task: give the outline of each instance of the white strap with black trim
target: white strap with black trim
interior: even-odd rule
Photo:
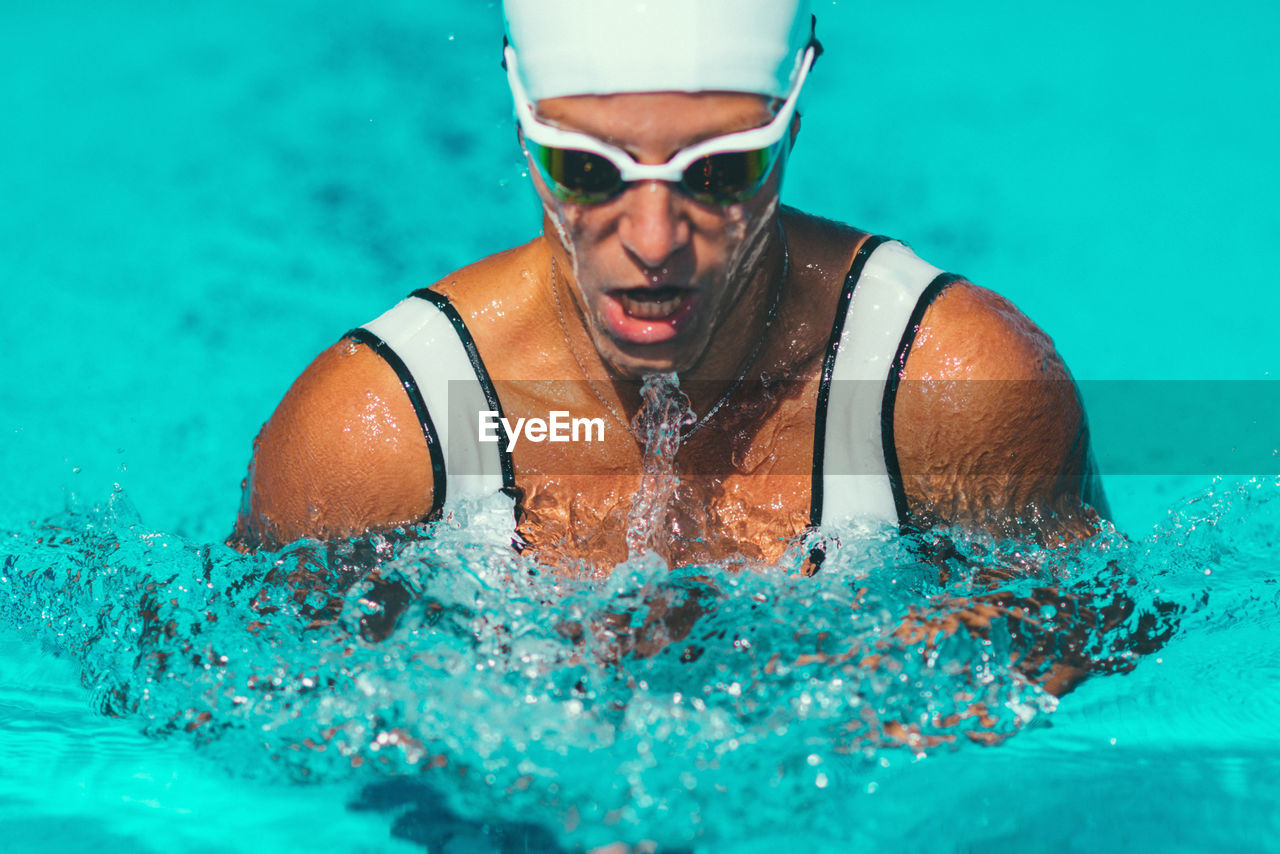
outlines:
[[[438,496],[444,494],[443,511],[462,499],[483,499],[502,490],[509,465],[505,465],[500,442],[480,442],[477,414],[489,411],[502,412],[475,347],[459,316],[443,296],[420,290],[363,327],[378,338],[397,355],[412,378],[429,418],[424,418],[424,430],[434,429],[440,447],[447,481],[434,485]]]
[[[827,371],[825,406],[820,406],[822,452],[815,464],[814,525],[859,521],[899,524],[904,521],[905,503],[891,430],[896,361],[904,364],[921,316],[934,296],[955,278],[922,260],[901,242],[885,241],[872,248],[860,272],[851,272],[849,302]],[[396,367],[417,410],[430,446],[434,437],[433,466],[436,482],[435,507],[444,509],[461,499],[482,499],[515,486],[510,457],[498,442],[480,442],[477,414],[486,411],[502,412],[495,390],[462,319],[444,296],[422,289],[357,331],[374,340],[379,351]]]
[[[885,419],[886,392],[891,369],[904,343],[908,347],[915,333],[908,328],[922,296],[943,271],[925,262],[901,242],[885,241],[872,252],[852,292],[832,372],[826,412],[822,486],[823,492],[821,518],[813,521],[826,524],[858,520],[900,524],[900,504],[886,459],[885,425],[892,445],[891,410]]]

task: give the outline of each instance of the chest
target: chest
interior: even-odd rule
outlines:
[[[623,414],[606,406],[585,384],[519,384],[502,392],[503,407],[510,423],[524,417],[525,427],[510,452],[517,486],[522,495],[519,534],[540,559],[562,565],[614,566],[628,556],[628,530],[642,524],[652,526],[651,547],[673,566],[715,561],[775,562],[809,525],[818,380],[758,383],[738,391],[704,423],[680,443],[672,462],[646,460],[640,441],[622,423]],[[546,422],[546,430],[539,425],[529,434],[530,418]]]

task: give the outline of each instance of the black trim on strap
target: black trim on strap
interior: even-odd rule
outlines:
[[[461,316],[446,296],[424,288],[413,291],[410,296],[419,298],[432,303],[447,317],[453,326],[467,354],[490,409],[498,413],[499,418],[505,417],[495,388],[474,341]],[[497,446],[503,483],[503,491],[516,496],[514,470],[509,450],[500,441]]]
[[[366,328],[355,328],[343,337],[369,347],[393,369],[405,390],[419,420],[430,456],[433,480],[431,508],[425,520],[433,520],[439,516],[444,505],[447,492],[447,478],[443,451],[438,434],[420,390],[412,374],[396,352],[377,335]]]
[[[881,431],[883,451],[900,527],[907,527],[909,510],[894,438],[894,410],[898,388],[912,347],[925,313],[935,298],[950,285],[965,278],[956,274],[942,273],[933,279],[918,299],[903,334],[889,372],[881,407]]]
[[[856,253],[846,276],[842,292],[836,308],[834,323],[824,358],[817,399],[814,437],[811,494],[810,526],[820,525],[823,509],[823,481],[826,425],[831,383],[840,342],[853,293],[871,254],[890,237],[871,235],[864,239]]]

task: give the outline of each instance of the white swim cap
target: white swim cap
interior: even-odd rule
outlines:
[[[734,91],[786,97],[813,33],[808,0],[504,0],[507,37],[516,54],[519,77],[532,100],[570,95],[670,91]]]

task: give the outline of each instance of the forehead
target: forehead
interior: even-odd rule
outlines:
[[[605,95],[582,95],[544,99],[537,102],[536,110],[539,118],[566,129],[586,133],[626,149],[657,147],[668,153],[705,139],[766,124],[773,118],[773,99],[761,95],[727,92],[660,92]]]

